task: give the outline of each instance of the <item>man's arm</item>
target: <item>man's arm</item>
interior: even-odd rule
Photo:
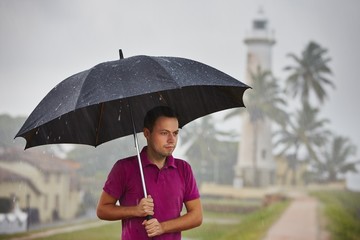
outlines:
[[[134,217],[145,217],[149,215],[153,215],[154,214],[153,210],[154,206],[153,200],[150,195],[146,198],[141,199],[138,205],[134,206],[122,206],[116,205],[117,199],[113,197],[104,191],[103,191],[97,206],[97,215],[100,219],[105,220],[119,220]]]
[[[185,201],[185,206],[188,212],[182,216],[178,218],[163,222],[159,223],[157,219],[145,220],[143,223],[147,232],[149,237],[154,237],[166,233],[174,232],[178,232],[194,228],[201,225],[202,221],[202,207],[201,203],[200,198],[186,202]]]

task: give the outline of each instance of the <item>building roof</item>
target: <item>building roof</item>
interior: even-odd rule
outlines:
[[[24,151],[17,148],[7,148],[0,151],[0,161],[12,161],[25,162],[30,164],[44,172],[53,173],[59,173],[72,171],[78,169],[79,165],[75,163],[70,160],[64,160],[57,157],[56,156],[41,152],[41,151],[33,149]]]
[[[27,180],[26,178],[20,175],[13,172],[0,167],[0,182],[10,182],[19,181],[23,181]]]
[[[17,148],[0,148],[0,161],[11,162],[18,162],[27,163],[33,166],[39,170],[44,173],[64,173],[69,174],[70,178],[70,186],[71,190],[79,190],[80,186],[79,180],[76,174],[76,170],[80,168],[80,164],[71,160],[67,159],[62,159],[53,155],[48,154],[38,150],[34,149],[24,151],[24,150]],[[31,186],[36,192],[41,193],[35,186]],[[30,186],[33,183],[25,177]],[[13,178],[14,174],[10,177]],[[19,179],[20,182],[22,179]]]
[[[30,179],[25,176],[23,176],[11,171],[0,167],[0,183],[9,182],[13,183],[16,182],[26,182],[31,189],[37,194],[41,194],[41,192],[33,183]]]

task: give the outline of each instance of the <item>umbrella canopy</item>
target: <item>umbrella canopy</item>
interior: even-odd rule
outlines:
[[[214,68],[199,62],[183,58],[171,57],[136,56],[124,59],[120,50],[120,60],[101,63],[88,70],[76,74],[64,80],[49,92],[30,115],[16,136],[26,138],[26,148],[47,144],[70,143],[84,144],[96,146],[108,141],[124,136],[134,134],[135,143],[142,184],[145,198],[147,193],[136,134],[143,130],[143,120],[147,111],[157,106],[164,105],[171,107],[178,115],[179,128],[193,120],[211,113],[231,108],[245,106],[242,99],[244,91],[250,87]]]
[[[92,68],[76,74],[64,80],[49,92],[30,115],[16,136],[26,138],[26,148],[47,144],[74,143],[97,146],[105,142],[143,130],[143,120],[146,112],[156,106],[163,105],[170,106],[179,116],[179,126],[181,127],[193,120],[211,113],[235,107],[245,107],[242,99],[244,91],[250,87],[223,72],[205,64],[188,59],[175,57],[157,57],[141,55],[98,64]]]

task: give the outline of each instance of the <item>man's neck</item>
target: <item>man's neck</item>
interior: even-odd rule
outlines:
[[[165,165],[166,161],[166,157],[161,156],[153,152],[148,149],[147,152],[147,156],[150,162],[154,164],[160,169],[162,169]]]

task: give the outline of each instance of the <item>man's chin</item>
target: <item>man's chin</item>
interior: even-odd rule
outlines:
[[[163,154],[167,157],[171,155],[172,155],[172,154],[174,150],[174,148],[172,149],[166,149]]]

